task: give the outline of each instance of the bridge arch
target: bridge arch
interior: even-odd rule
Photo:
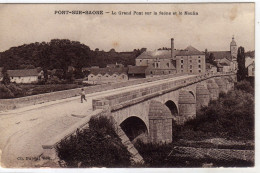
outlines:
[[[130,141],[136,140],[138,138],[143,138],[143,139],[147,136],[148,132],[147,126],[146,125],[144,121],[140,118],[136,116],[131,116],[127,118],[120,124],[120,126],[125,133],[128,137]]]
[[[175,117],[176,115],[177,117],[179,113],[178,108],[174,101],[170,100],[169,99],[166,103],[165,101],[165,104],[169,109],[171,112],[171,114]]]
[[[196,97],[193,91],[188,91],[194,98],[196,101]]]

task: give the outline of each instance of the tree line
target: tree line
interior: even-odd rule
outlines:
[[[93,66],[106,67],[107,64],[111,64],[120,63],[124,65],[135,65],[135,58],[141,54],[143,50],[136,49],[130,52],[116,52],[113,48],[108,52],[96,50],[91,50],[88,46],[77,41],[71,41],[67,39],[53,39],[49,42],[38,42],[29,44],[25,44],[17,47],[13,47],[6,51],[0,53],[0,64],[5,70],[14,69],[30,69],[38,67],[41,67],[44,72],[44,78],[47,79],[47,71],[54,69],[62,69],[63,73],[61,77],[63,80],[72,76],[69,72],[69,66],[73,66],[75,69],[75,78],[83,77],[81,73],[83,67],[89,67]]]

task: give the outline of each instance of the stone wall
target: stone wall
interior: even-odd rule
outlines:
[[[73,89],[61,91],[54,92],[23,97],[19,98],[7,99],[0,99],[0,111],[7,110],[24,107],[27,106],[34,105],[46,102],[64,99],[73,97],[78,96],[81,90],[81,88],[76,88],[78,89]],[[141,79],[131,80],[123,82],[99,85],[87,87],[84,88],[86,93],[87,94],[109,90],[124,87],[131,85],[135,85],[154,81],[164,79],[171,78],[175,76],[176,75],[166,75],[164,76],[159,76],[151,78],[147,78]]]

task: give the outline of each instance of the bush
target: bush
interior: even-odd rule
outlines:
[[[178,138],[182,137],[188,139],[195,138],[197,139],[205,137],[220,137],[238,139],[243,139],[250,140],[254,139],[254,98],[253,94],[246,92],[242,90],[235,90],[221,96],[218,101],[214,101],[209,103],[208,107],[205,107],[198,111],[196,118],[185,123],[185,125],[180,127],[174,127],[179,129],[178,133],[173,135]]]
[[[82,130],[78,130],[75,135],[70,136],[69,138],[61,141],[56,148],[56,150],[60,159],[65,161],[67,167],[125,167],[130,166],[130,158],[131,156],[127,149],[121,142],[121,139],[117,135],[114,130],[111,120],[105,117],[101,117],[97,118],[91,118],[89,124],[89,128]]]
[[[4,99],[13,98],[14,96],[14,95],[10,89],[4,85],[2,84],[0,84],[0,99]]]
[[[46,84],[61,84],[62,82],[58,77],[54,76],[55,77],[49,78],[46,82]]]
[[[241,81],[236,84],[236,89],[240,90],[250,93],[254,94],[252,93],[254,93],[254,89],[250,82],[249,82],[245,80]]]
[[[15,83],[11,83],[8,85],[6,85],[11,91],[13,93],[14,97],[21,97],[25,96],[26,92],[25,94],[25,91],[16,84]]]

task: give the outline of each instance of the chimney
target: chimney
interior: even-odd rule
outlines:
[[[174,38],[171,38],[171,58],[173,58],[174,46]]]

